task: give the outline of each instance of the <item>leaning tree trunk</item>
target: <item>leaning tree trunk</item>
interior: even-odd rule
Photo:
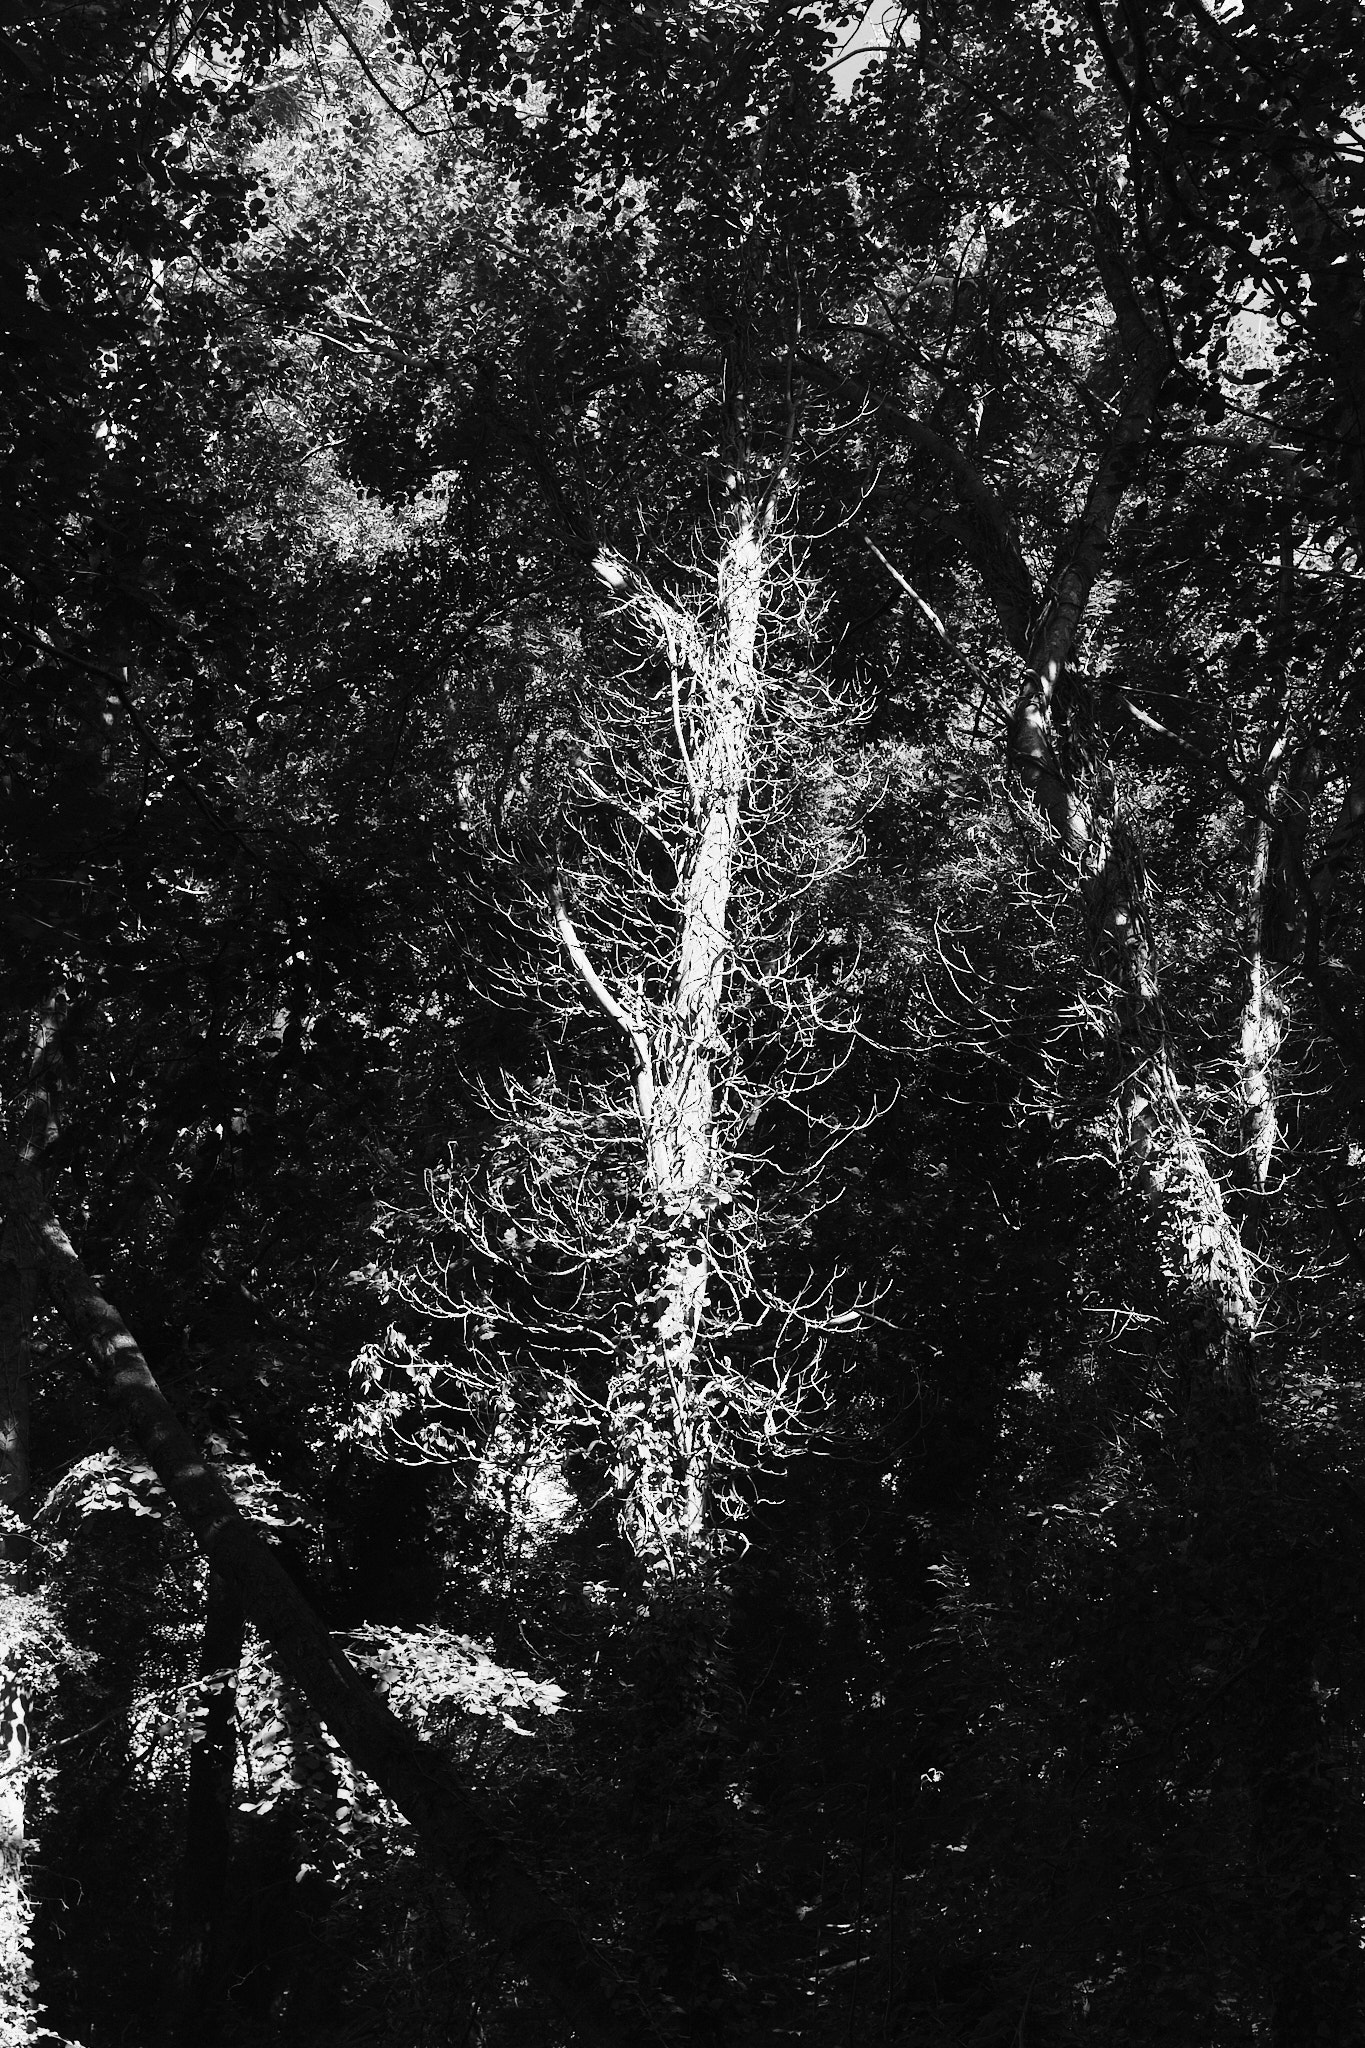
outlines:
[[[1100,225],[1094,252],[1129,372],[1118,420],[1099,454],[1080,518],[1054,566],[1046,606],[1035,607],[1027,635],[1020,631],[1018,591],[1027,570],[1003,516],[996,514],[990,549],[973,548],[974,559],[1026,669],[1009,724],[1008,760],[1050,825],[1090,929],[1093,947],[1110,969],[1113,989],[1111,1028],[1116,1063],[1125,1077],[1113,1122],[1113,1150],[1121,1176],[1143,1199],[1153,1224],[1158,1257],[1174,1307],[1218,1385],[1243,1407],[1250,1395],[1250,1347],[1256,1312],[1250,1273],[1240,1237],[1187,1116],[1160,999],[1147,882],[1135,834],[1123,815],[1112,782],[1072,770],[1058,728],[1059,692],[1121,505],[1150,438],[1170,360],[1170,349],[1145,312],[1115,243]],[[961,491],[964,510],[979,518],[992,510],[985,490]]]
[[[1132,829],[1118,808],[1116,791],[1069,766],[1059,727],[1060,692],[1123,499],[1150,439],[1170,361],[1169,347],[1144,310],[1108,224],[1101,223],[1095,239],[1095,258],[1129,370],[1119,416],[1096,461],[1083,510],[1055,563],[1046,604],[1040,602],[1017,537],[1000,502],[955,446],[891,404],[874,407],[883,427],[937,461],[957,492],[965,546],[1025,671],[1009,722],[1007,760],[1047,820],[1089,925],[1095,949],[1112,969],[1115,1050],[1127,1078],[1114,1126],[1115,1158],[1126,1180],[1142,1192],[1154,1218],[1163,1266],[1181,1294],[1221,1331],[1219,1354],[1240,1349],[1254,1311],[1245,1257],[1182,1105],[1159,999],[1146,879]],[[854,393],[854,386],[812,363],[807,372],[827,388]],[[857,386],[857,393],[871,410],[871,396]]]
[[[1171,359],[1168,345],[1143,309],[1109,223],[1098,224],[1095,258],[1129,372],[1118,418],[1096,461],[1082,512],[1055,564],[1041,605],[1015,532],[1000,502],[956,447],[899,409],[855,388],[889,433],[919,448],[941,467],[958,497],[959,515],[954,524],[1025,672],[1009,721],[1007,760],[1050,826],[1065,875],[1085,914],[1095,952],[1110,968],[1114,997],[1110,1016],[1115,1062],[1126,1077],[1113,1121],[1113,1151],[1122,1179],[1142,1197],[1153,1224],[1159,1260],[1175,1306],[1217,1382],[1246,1402],[1255,1301],[1244,1248],[1186,1113],[1159,994],[1146,879],[1134,832],[1122,813],[1113,784],[1069,764],[1059,724],[1061,689],[1123,499],[1148,446]],[[814,382],[855,396],[854,385],[815,365],[807,366]]]
[[[1285,1006],[1277,983],[1276,964],[1267,954],[1266,934],[1272,829],[1268,816],[1254,820],[1253,847],[1247,882],[1246,944],[1248,987],[1240,1024],[1241,1093],[1242,1101],[1241,1138],[1243,1168],[1255,1216],[1264,1200],[1279,1133],[1275,1070],[1286,1019]]]
[[[1247,994],[1240,1025],[1242,1117],[1241,1166],[1248,1193],[1248,1232],[1259,1230],[1270,1171],[1280,1133],[1276,1068],[1288,1015],[1282,968],[1297,953],[1303,920],[1299,886],[1313,799],[1321,788],[1325,766],[1322,749],[1313,739],[1298,748],[1286,773],[1285,760],[1291,738],[1291,688],[1289,668],[1295,603],[1294,458],[1284,457],[1279,524],[1279,562],[1274,623],[1271,638],[1267,728],[1262,742],[1255,786],[1246,921]]]
[[[1109,965],[1114,993],[1111,1023],[1116,1062],[1125,1076],[1114,1119],[1114,1153],[1121,1175],[1142,1197],[1153,1223],[1159,1260],[1172,1302],[1216,1381],[1240,1408],[1250,1399],[1250,1349],[1257,1311],[1242,1242],[1184,1108],[1160,996],[1146,874],[1134,833],[1119,808],[1116,791],[1069,773],[1055,725],[1057,694],[1125,493],[1150,435],[1170,360],[1167,346],[1147,317],[1115,252],[1101,238],[1096,255],[1131,371],[1120,417],[1097,462],[1081,519],[1051,581],[1052,596],[1031,638],[1026,678],[1016,702],[1010,735],[1012,764],[1046,816],[1073,872],[1097,953]]]
[[[1219,1397],[1230,1401],[1233,1414],[1249,1409],[1256,1300],[1241,1237],[1186,1113],[1160,997],[1145,872],[1137,847],[1121,818],[1100,820],[1088,849],[1082,888],[1091,923],[1109,963],[1114,991],[1111,1020],[1115,1056],[1125,1077],[1115,1108],[1112,1147],[1122,1175],[1142,1198],[1152,1221],[1158,1258],[1175,1319],[1188,1330]]]
[[[268,1543],[241,1511],[176,1417],[129,1330],[94,1285],[64,1232],[9,1152],[0,1161],[0,1194],[7,1216],[25,1234],[43,1287],[84,1351],[98,1386],[148,1460],[215,1569],[240,1597],[247,1617],[274,1650],[280,1666],[350,1758],[406,1816],[427,1855],[458,1887],[505,1964],[541,1987],[582,2041],[617,2048],[658,2037],[612,1986],[605,1966],[566,1914],[545,1895],[484,1817],[474,1794],[460,1782],[444,1757],[394,1716],[335,1643]]]

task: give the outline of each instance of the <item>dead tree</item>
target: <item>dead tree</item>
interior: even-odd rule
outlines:
[[[666,579],[599,547],[592,567],[614,601],[615,666],[578,686],[573,731],[534,851],[506,849],[520,879],[524,952],[513,978],[516,995],[558,1022],[564,1049],[539,1083],[505,1078],[493,1108],[499,1134],[477,1168],[433,1175],[430,1187],[457,1248],[402,1290],[423,1313],[460,1318],[471,1365],[454,1375],[398,1341],[369,1353],[362,1367],[414,1455],[457,1453],[461,1398],[495,1413],[530,1381],[564,1426],[590,1429],[608,1460],[621,1533],[649,1571],[685,1575],[712,1557],[723,1525],[741,1513],[745,1471],[799,1428],[833,1315],[829,1283],[794,1290],[776,1280],[753,1131],[763,1112],[815,1088],[849,1044],[817,985],[799,933],[800,900],[848,857],[857,823],[830,813],[826,754],[837,707],[810,656],[814,606],[778,520],[796,424],[791,397],[784,447],[772,463],[754,458],[734,386],[724,409],[728,464],[713,542],[700,546],[692,569]]]

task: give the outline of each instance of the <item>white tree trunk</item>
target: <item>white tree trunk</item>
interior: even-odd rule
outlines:
[[[1285,1009],[1276,986],[1274,964],[1266,959],[1264,940],[1266,890],[1269,878],[1271,829],[1268,819],[1257,820],[1248,887],[1248,992],[1240,1030],[1243,1159],[1252,1190],[1257,1197],[1264,1197],[1279,1130],[1273,1074],[1284,1027]]]
[[[1250,1389],[1250,1344],[1256,1318],[1255,1292],[1241,1239],[1184,1108],[1162,1013],[1145,874],[1139,854],[1120,819],[1097,832],[1088,850],[1083,887],[1095,936],[1113,972],[1113,1031],[1127,1079],[1118,1101],[1114,1127],[1114,1155],[1122,1177],[1143,1199],[1153,1223],[1159,1261],[1173,1303],[1193,1327],[1217,1382],[1242,1399]]]
[[[666,1000],[649,1022],[621,1017],[634,1046],[653,1256],[635,1339],[608,1395],[624,1530],[639,1556],[676,1574],[704,1556],[711,1537],[715,1431],[700,1352],[712,1278],[711,1228],[726,1176],[716,1145],[716,1060],[724,1051],[723,1027],[730,946],[730,906],[754,713],[761,686],[756,660],[767,569],[760,516],[747,504],[736,519],[717,566],[717,625],[708,643],[684,621],[670,621],[673,652],[686,645],[692,666],[687,714],[677,718],[677,741],[690,793],[690,828],[677,891],[678,919]],[[651,592],[646,611],[660,621],[665,607]]]

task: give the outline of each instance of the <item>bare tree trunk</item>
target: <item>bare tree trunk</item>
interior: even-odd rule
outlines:
[[[214,1567],[239,1595],[248,1618],[272,1646],[282,1669],[353,1761],[405,1815],[432,1862],[456,1884],[509,1967],[531,1979],[552,2000],[583,2041],[618,2048],[656,2037],[647,2021],[613,1993],[605,1967],[570,1919],[547,1898],[482,1815],[475,1797],[457,1778],[444,1758],[394,1716],[336,1645],[271,1548],[241,1512],[175,1416],[129,1330],[93,1285],[68,1239],[9,1153],[0,1162],[0,1188],[8,1216],[26,1232],[44,1288],[87,1355],[96,1383],[115,1407]]]
[[[672,677],[674,738],[688,802],[675,897],[677,923],[666,957],[663,998],[647,1006],[642,986],[631,1009],[600,978],[569,916],[558,882],[551,888],[551,907],[560,940],[580,979],[629,1044],[647,1207],[640,1234],[648,1253],[636,1332],[607,1394],[622,1530],[638,1556],[674,1575],[706,1560],[714,1533],[713,1490],[716,1438],[701,1350],[713,1275],[712,1228],[727,1190],[726,1164],[716,1149],[716,1061],[726,1049],[722,1031],[731,945],[731,901],[754,716],[761,692],[757,645],[767,577],[766,498],[741,495],[717,567],[715,629],[705,633],[689,613],[614,558],[600,557],[596,567],[611,589],[627,592],[627,606],[642,634],[667,655]]]
[[[1319,751],[1311,745],[1300,750],[1285,793],[1284,814],[1277,827],[1272,823],[1283,779],[1282,765],[1291,734],[1289,656],[1293,630],[1295,559],[1294,526],[1295,469],[1292,456],[1283,463],[1279,524],[1279,567],[1270,655],[1269,726],[1260,749],[1259,786],[1248,887],[1246,930],[1248,991],[1241,1022],[1242,1163],[1251,1190],[1250,1224],[1257,1227],[1279,1130],[1274,1071],[1287,1014],[1276,972],[1276,957],[1287,958],[1288,934],[1301,925],[1297,878],[1301,870],[1311,799],[1321,781]]]
[[[1259,1205],[1264,1197],[1279,1130],[1273,1075],[1285,1021],[1284,1005],[1275,983],[1275,964],[1265,956],[1266,897],[1270,871],[1271,824],[1265,817],[1255,821],[1252,859],[1249,872],[1247,921],[1248,991],[1240,1026],[1242,1120],[1241,1125],[1242,1154],[1254,1201]]]
[[[1126,1078],[1114,1123],[1114,1151],[1122,1177],[1143,1196],[1155,1227],[1158,1255],[1169,1285],[1207,1344],[1218,1378],[1245,1390],[1255,1308],[1246,1254],[1183,1107],[1160,1003],[1146,877],[1133,833],[1116,807],[1114,790],[1070,771],[1057,725],[1058,693],[1126,491],[1150,437],[1170,359],[1168,347],[1143,310],[1120,254],[1101,223],[1095,242],[1096,260],[1130,372],[1119,418],[1097,459],[1082,513],[1049,578],[1050,600],[1041,607],[1027,565],[998,501],[953,445],[890,405],[876,408],[883,425],[939,461],[956,488],[968,529],[962,538],[1012,643],[1028,664],[1009,725],[1008,758],[1047,819],[1085,909],[1094,945],[1113,970],[1115,1053]],[[826,387],[866,393],[811,363],[807,373]]]
[[[1100,237],[1097,259],[1131,372],[1119,421],[1098,459],[1079,526],[1052,577],[1052,597],[1030,645],[1030,674],[1017,700],[1010,739],[1012,758],[1075,867],[1095,946],[1113,971],[1115,1052],[1126,1076],[1115,1115],[1114,1150],[1121,1175],[1143,1197],[1155,1230],[1157,1253],[1173,1303],[1191,1329],[1220,1389],[1241,1409],[1251,1399],[1250,1346],[1257,1313],[1250,1274],[1240,1237],[1184,1109],[1161,1002],[1145,869],[1133,834],[1118,808],[1113,787],[1079,787],[1066,766],[1053,723],[1057,687],[1064,673],[1123,497],[1151,431],[1169,362],[1168,350],[1143,312],[1120,259]]]
[[[1150,437],[1170,360],[1169,347],[1143,310],[1108,222],[1098,223],[1095,258],[1128,367],[1128,383],[1117,422],[1097,458],[1082,513],[1053,567],[1047,604],[1040,604],[1016,538],[996,499],[956,448],[891,406],[877,408],[882,424],[938,460],[953,482],[969,529],[962,537],[1013,646],[1028,665],[1010,720],[1007,756],[1049,824],[1086,914],[1094,947],[1112,969],[1114,1052],[1125,1078],[1114,1121],[1114,1154],[1122,1178],[1142,1196],[1154,1227],[1158,1257],[1173,1297],[1220,1386],[1233,1391],[1234,1407],[1246,1404],[1255,1303],[1246,1253],[1184,1109],[1160,1001],[1145,872],[1133,832],[1122,815],[1112,783],[1068,763],[1057,719],[1059,692],[1123,500]],[[827,388],[854,389],[812,365],[808,373]]]
[[[560,955],[545,978],[552,1003],[565,1019],[580,1016],[584,992],[626,1040],[634,1114],[610,1084],[588,1080],[579,1092],[591,1109],[565,1104],[559,1126],[600,1157],[602,1129],[631,1156],[635,1175],[616,1242],[622,1292],[593,1306],[599,1322],[576,1321],[591,1346],[611,1323],[609,1380],[594,1417],[604,1416],[620,1530],[650,1574],[705,1576],[724,1512],[733,1504],[737,1441],[766,1438],[795,1412],[803,1373],[776,1362],[772,1399],[716,1346],[718,1277],[723,1270],[738,1326],[749,1251],[729,1225],[735,1170],[718,1122],[734,1108],[735,1061],[725,1037],[735,945],[734,889],[752,767],[755,714],[763,696],[759,634],[771,569],[774,504],[793,450],[795,350],[787,362],[787,426],[780,455],[762,464],[750,454],[745,394],[747,341],[727,342],[722,388],[722,435],[729,471],[712,591],[702,603],[661,590],[574,519],[542,446],[503,414],[568,529],[651,657],[663,654],[671,687],[671,718],[651,719],[631,681],[581,705],[588,738],[561,799],[553,873],[543,879]],[[525,1242],[570,1259],[586,1277],[600,1267],[601,1247],[555,1194],[531,1193]],[[466,1203],[452,1202],[448,1219],[503,1264]],[[414,1299],[463,1316],[476,1308],[440,1285]],[[476,1303],[486,1328],[504,1314],[485,1294]],[[745,260],[762,261],[754,224]],[[576,835],[580,870],[566,854],[566,835]],[[625,835],[602,819],[630,821]]]
[[[639,1344],[609,1393],[627,1532],[637,1552],[675,1569],[703,1551],[710,1531],[713,1432],[697,1357],[711,1281],[709,1234],[724,1175],[715,1147],[715,1056],[722,1046],[722,1020],[729,949],[729,909],[742,798],[748,775],[750,730],[759,687],[755,654],[765,575],[764,547],[752,509],[747,506],[723,552],[718,571],[718,644],[700,660],[691,691],[695,742],[690,748],[681,719],[677,730],[692,797],[692,836],[680,883],[680,912],[670,999],[648,1030],[651,1085],[643,1119],[647,1180],[657,1214],[660,1250]]]
[[[196,1737],[191,1746],[183,1827],[183,1851],[172,1911],[172,1939],[165,2030],[167,2048],[214,2048],[224,2025],[222,1943],[231,1847],[230,1821],[236,1751],[236,1683],[244,1643],[245,1615],[239,1591],[219,1570],[209,1569],[198,1675],[201,1689]]]
[[[1158,1258],[1174,1309],[1192,1332],[1219,1389],[1232,1396],[1234,1409],[1248,1404],[1251,1390],[1251,1341],[1256,1319],[1255,1296],[1241,1239],[1185,1111],[1161,1004],[1144,869],[1136,848],[1121,821],[1110,821],[1096,836],[1084,888],[1091,919],[1110,960],[1114,978],[1113,1027],[1116,1053],[1126,1075],[1116,1108],[1113,1150],[1123,1177],[1143,1199],[1153,1225]]]

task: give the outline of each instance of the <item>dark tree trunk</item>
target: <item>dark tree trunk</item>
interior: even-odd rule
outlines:
[[[235,1689],[244,1640],[245,1614],[238,1590],[220,1571],[210,1569],[199,1670],[202,1687],[200,1732],[191,1749],[184,1820],[184,1847],[173,1906],[171,1963],[164,2031],[167,2048],[214,2048],[222,2032],[223,1955],[222,1942],[231,1849],[230,1822],[236,1742]]]
[[[636,2048],[657,2033],[610,1988],[606,1969],[573,1921],[547,1897],[484,1817],[476,1798],[457,1778],[443,1756],[395,1717],[339,1648],[273,1551],[240,1510],[168,1404],[135,1340],[113,1307],[98,1293],[66,1236],[7,1152],[0,1159],[0,1189],[5,1209],[30,1232],[39,1274],[57,1309],[85,1350],[97,1384],[114,1406],[214,1567],[240,1596],[247,1617],[275,1651],[281,1671],[298,1689],[350,1758],[406,1816],[431,1860],[455,1883],[508,1966],[534,1983],[556,2004],[580,2041],[606,2048]]]

